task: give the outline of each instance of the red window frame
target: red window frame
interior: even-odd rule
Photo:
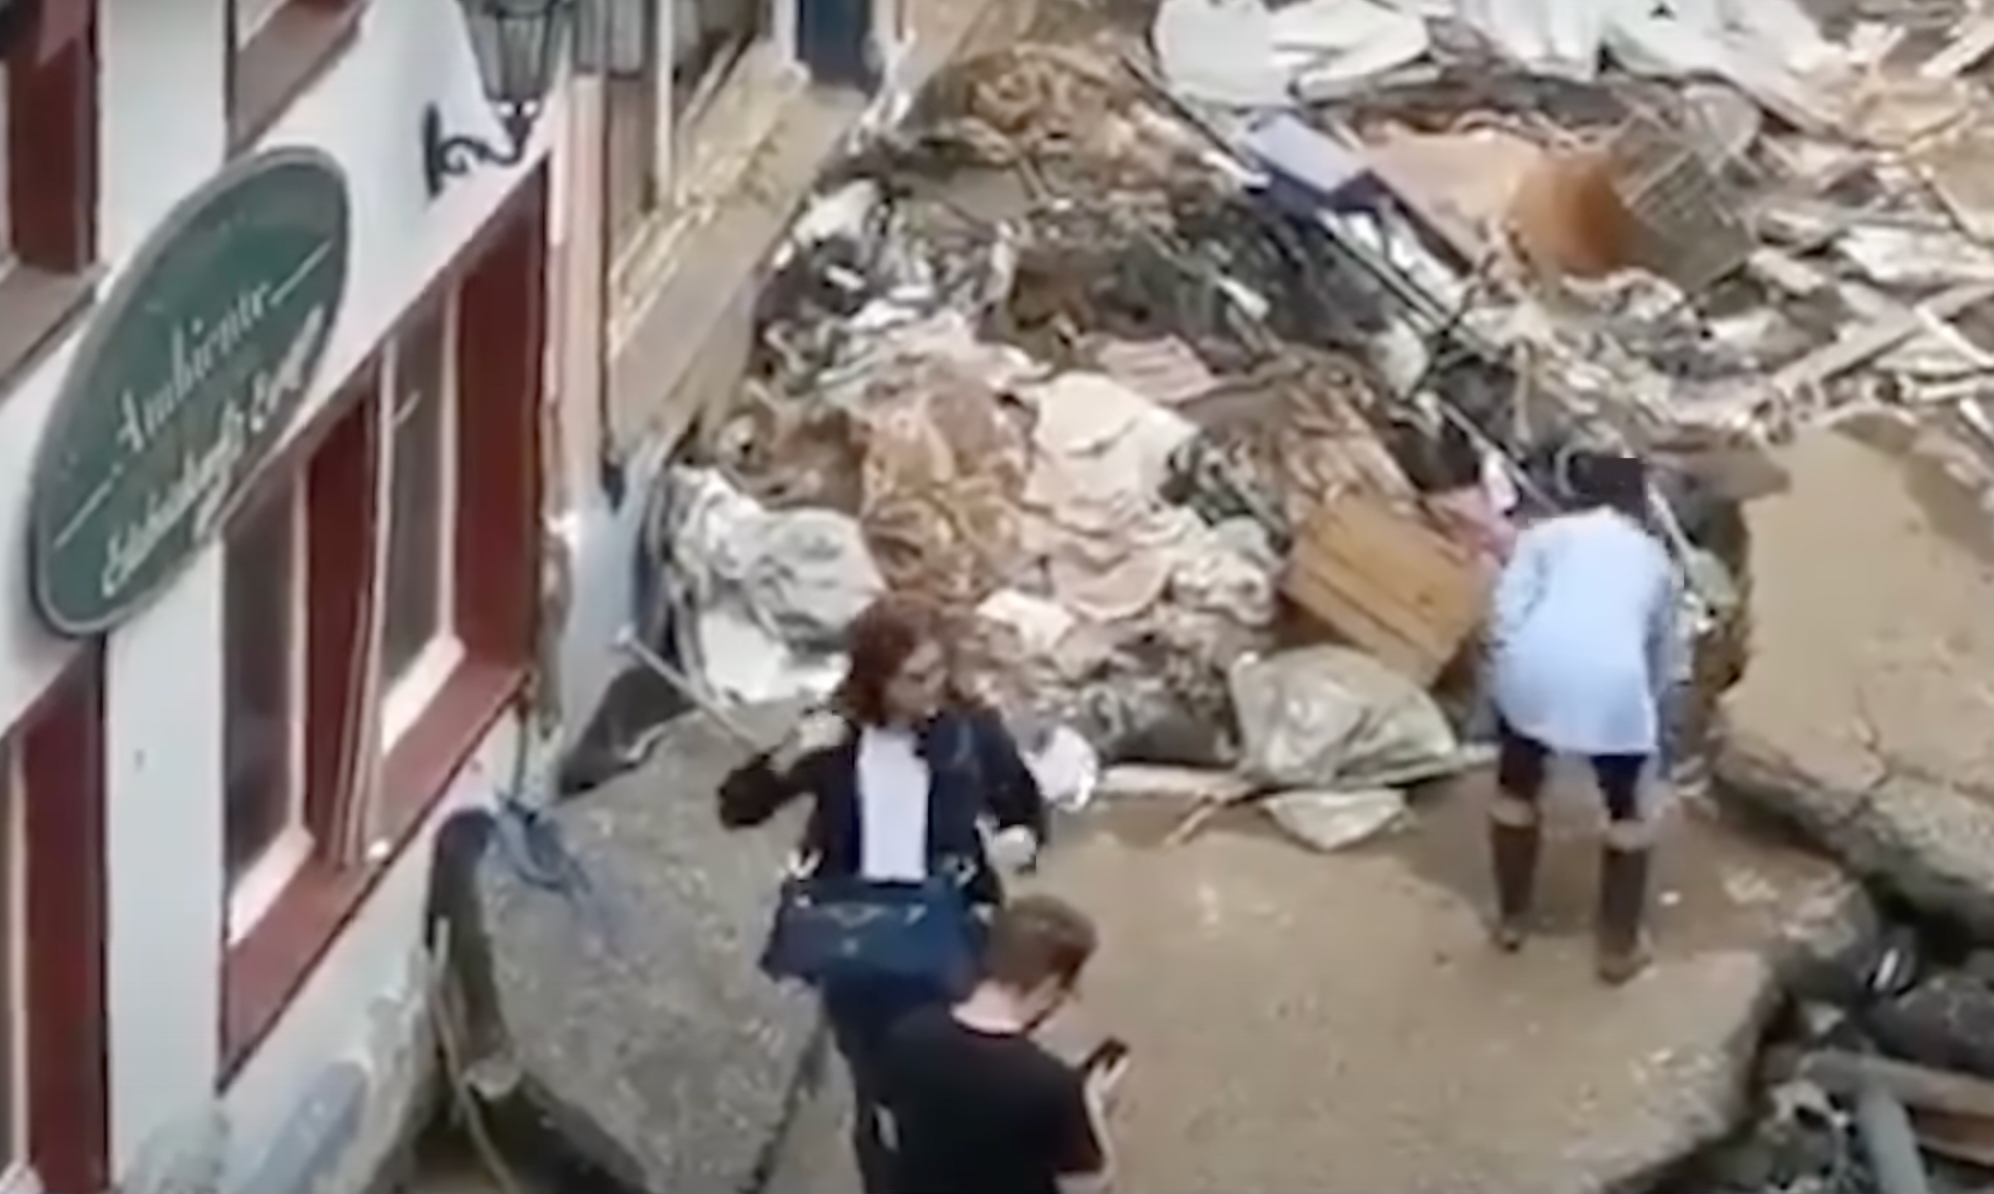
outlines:
[[[6,120],[4,134],[8,218],[4,230],[10,263],[0,277],[0,386],[38,359],[90,304],[96,283],[100,78],[97,41],[97,0],[43,0],[34,23],[12,41],[5,56]]]
[[[25,1034],[26,1159],[44,1189],[104,1189],[108,1184],[108,1072],[106,1035],[105,788],[101,652],[88,648],[4,737],[21,782],[26,944],[23,950],[25,1009],[31,1030]]]
[[[237,0],[227,0],[228,65],[226,74],[229,145],[236,150],[246,148],[270,128],[297,97],[310,87],[356,37],[365,0],[283,0],[258,28],[244,36],[238,34]]]
[[[222,1015],[222,1066],[226,1081],[274,1026],[323,953],[417,832],[479,743],[523,690],[534,657],[541,493],[540,415],[545,331],[546,173],[542,166],[411,311],[456,293],[457,317],[456,521],[450,546],[456,574],[478,581],[454,586],[452,617],[463,652],[433,698],[389,751],[378,747],[381,701],[374,655],[382,450],[380,358],[363,365],[315,431],[270,469],[271,484],[305,484],[309,618],[305,654],[305,816],[315,838],[315,852],[261,920],[226,950]]]

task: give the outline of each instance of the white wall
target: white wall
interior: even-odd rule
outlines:
[[[108,980],[112,1162],[121,1174],[148,1140],[209,1110],[216,1084],[221,925],[221,566],[212,546],[152,604],[112,634],[107,647]],[[423,104],[441,102],[451,131],[498,131],[481,94],[455,0],[372,0],[355,41],[263,139],[259,147],[310,144],[329,152],[347,170],[354,220],[347,304],[299,423],[302,427],[546,149],[564,119],[556,103],[525,163],[459,178],[435,203],[426,196],[418,132]],[[224,0],[105,0],[100,39],[102,84],[100,244],[114,274],[174,204],[225,161]],[[276,1126],[313,1068],[360,1048],[369,1035],[365,997],[405,980],[423,892],[427,853],[419,845],[394,870],[229,1092],[230,1152],[238,1160],[255,1154],[259,1126]],[[12,723],[58,674],[73,649],[43,632],[28,603],[24,533],[31,460],[75,346],[73,337],[0,402],[0,726]],[[490,743],[481,763],[460,776],[452,801],[472,799],[489,789]]]

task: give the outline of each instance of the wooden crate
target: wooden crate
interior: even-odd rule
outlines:
[[[1472,552],[1442,535],[1414,514],[1402,512],[1374,498],[1352,492],[1328,501],[1302,526],[1289,557],[1281,591],[1295,605],[1342,640],[1368,652],[1422,685],[1432,685],[1483,621],[1488,597],[1485,576]]]

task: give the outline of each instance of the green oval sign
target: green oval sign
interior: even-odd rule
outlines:
[[[78,636],[99,633],[126,618],[164,586],[220,528],[262,463],[289,431],[332,336],[348,278],[350,207],[343,173],[330,157],[315,150],[281,149],[235,162],[176,207],[136,257],[86,332],[39,449],[29,522],[35,601],[57,631]]]

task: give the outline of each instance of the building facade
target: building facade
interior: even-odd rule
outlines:
[[[518,152],[433,181],[423,147],[428,125],[506,145],[458,0],[0,0],[0,785],[0,1194],[117,1188],[344,1194],[369,1189],[395,1157],[430,1081],[424,915],[433,829],[452,809],[529,788],[627,662],[615,644],[634,616],[633,562],[647,481],[674,446],[732,396],[748,357],[756,285],[816,173],[855,127],[883,116],[1003,9],[974,0],[582,0],[575,72],[562,71]]]
[[[470,170],[433,193],[422,153],[425,111],[444,129],[502,141],[457,0],[11,0],[4,19],[5,155],[0,254],[0,975],[0,1191],[176,1188],[281,1192],[364,1189],[393,1148],[425,1079],[423,917],[430,831],[447,810],[517,783],[533,667],[543,519],[542,417],[550,410],[547,253],[556,205],[549,144],[566,122],[558,93],[515,162]]]

